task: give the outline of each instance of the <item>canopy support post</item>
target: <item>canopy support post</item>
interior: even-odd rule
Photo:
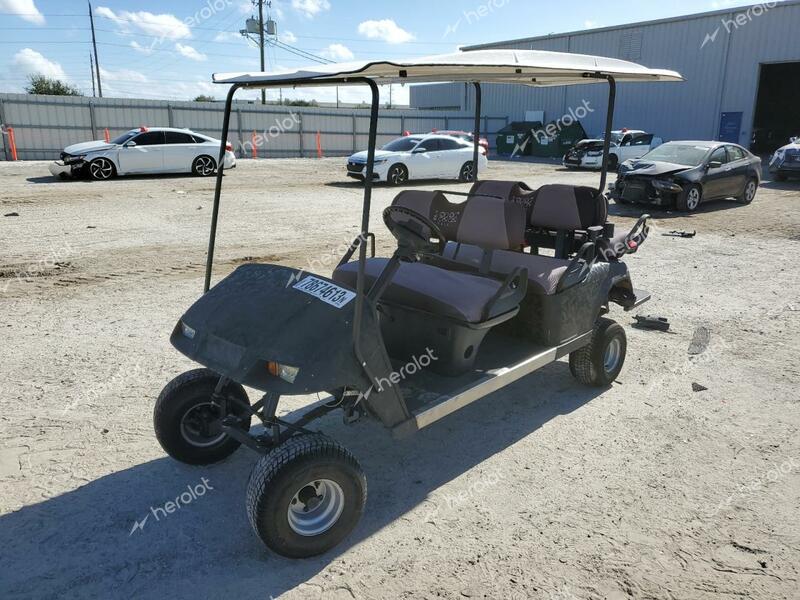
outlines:
[[[613,118],[615,106],[616,90],[616,80],[611,76],[606,77],[609,84],[609,94],[605,132],[604,139],[602,167],[601,179],[599,189],[600,194],[604,194],[607,180],[608,166],[611,138],[611,133],[613,126]]]
[[[207,260],[204,287],[204,293],[210,289],[211,275],[212,271],[218,218],[223,174],[227,140],[229,131],[230,119],[233,97],[239,86],[233,85],[230,89],[227,96],[225,105],[220,150],[217,165],[217,172],[211,226],[207,255]]]
[[[473,181],[477,182],[479,178],[479,158],[480,136],[481,132],[480,130],[482,94],[481,86],[479,82],[475,82],[473,83],[475,90],[475,105],[474,128],[473,159]]]
[[[368,140],[368,150],[367,163],[365,171],[363,209],[359,245],[358,269],[356,285],[356,300],[353,326],[354,346],[355,354],[365,371],[367,366],[362,354],[360,335],[365,293],[365,269],[367,246],[367,238],[369,231],[369,225],[375,154],[376,149],[380,96],[379,87],[373,79],[359,79],[370,87],[372,99]]]

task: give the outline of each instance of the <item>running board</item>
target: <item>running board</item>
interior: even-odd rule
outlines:
[[[633,292],[635,299],[633,304],[623,309],[627,312],[632,310],[640,306],[651,299],[651,294],[644,290],[638,289],[634,289]]]
[[[444,395],[412,412],[411,418],[392,429],[394,436],[400,438],[428,426],[470,404],[526,376],[589,343],[592,333],[590,331],[560,346],[545,348],[510,366],[487,371],[475,381],[455,391],[450,395]]]

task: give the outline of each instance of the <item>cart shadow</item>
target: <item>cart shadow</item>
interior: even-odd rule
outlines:
[[[746,207],[747,205],[732,199],[720,199],[701,203],[695,212],[684,212],[673,209],[667,209],[657,206],[638,204],[624,204],[612,202],[609,203],[609,216],[638,218],[644,214],[648,214],[657,219],[674,219],[678,218],[691,219],[700,215]]]
[[[363,519],[348,540],[325,555],[308,560],[288,560],[267,551],[253,533],[244,512],[246,481],[257,456],[241,450],[226,462],[208,467],[190,467],[162,457],[97,479],[77,489],[0,517],[0,537],[4,545],[4,560],[0,565],[0,598],[110,597],[117,596],[144,598],[275,598],[299,586],[305,597],[327,597],[332,590],[349,582],[325,576],[326,591],[303,584],[326,568],[336,557],[402,518],[411,538],[423,529],[433,535],[457,516],[458,507],[440,501],[437,489],[538,430],[546,422],[579,409],[603,391],[576,386],[565,363],[559,361],[474,404],[406,440],[396,441],[377,424],[363,423],[345,427],[338,416],[331,415],[319,422],[319,428],[346,445],[360,460],[368,479],[369,497]],[[481,502],[492,493],[484,485],[482,495],[468,502]],[[177,500],[180,506],[167,513],[166,502]]]

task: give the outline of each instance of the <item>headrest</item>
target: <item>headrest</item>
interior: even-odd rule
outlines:
[[[526,209],[526,223],[529,222],[531,209],[534,201],[535,193],[527,184],[522,182],[493,180],[477,181],[470,190],[470,194],[476,194],[501,197],[508,202],[523,205]]]
[[[409,190],[400,193],[393,202],[393,206],[402,206],[426,216],[440,228],[448,240],[474,245],[488,249],[518,249],[525,242],[526,215],[524,207],[498,199],[484,196],[473,196],[461,203],[451,203],[441,191],[430,192],[426,191]]]
[[[606,220],[608,212],[607,199],[595,189],[589,187],[553,184],[543,186],[537,190],[530,217],[530,224],[535,227],[568,231],[583,230],[596,225],[602,226]]]

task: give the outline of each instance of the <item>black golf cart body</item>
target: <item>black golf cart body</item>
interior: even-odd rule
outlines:
[[[628,310],[649,299],[648,293],[634,289],[622,256],[637,249],[647,235],[646,216],[630,232],[618,235],[606,220],[605,165],[598,189],[551,185],[534,190],[520,182],[480,181],[478,170],[482,82],[551,86],[608,82],[610,89],[604,155],[607,165],[616,82],[681,81],[681,75],[614,59],[536,51],[494,50],[459,53],[398,62],[388,61],[326,65],[282,75],[259,73],[215,76],[214,82],[231,85],[226,101],[222,139],[227,139],[233,98],[238,89],[297,86],[366,85],[371,89],[372,103],[361,231],[331,277],[272,264],[246,264],[211,288],[212,267],[224,169],[217,174],[204,294],[181,318],[170,337],[176,349],[219,376],[212,403],[221,409],[222,429],[229,437],[267,454],[306,430],[309,421],[341,407],[348,422],[369,414],[400,436],[416,431],[562,357],[590,351],[599,320],[613,301]],[[436,190],[401,192],[383,218],[399,243],[392,258],[376,258],[369,222],[379,103],[379,83],[468,82],[475,88],[474,185],[469,194]],[[275,416],[279,397],[324,391],[334,399],[316,404],[299,420],[289,424]],[[264,391],[264,397],[247,410],[247,423],[229,410],[222,389],[231,382]],[[261,419],[267,433],[255,436],[248,431],[250,415]],[[597,382],[597,375],[588,366],[582,380]],[[298,557],[308,552],[277,549]],[[538,254],[540,247],[552,249],[551,255]]]

